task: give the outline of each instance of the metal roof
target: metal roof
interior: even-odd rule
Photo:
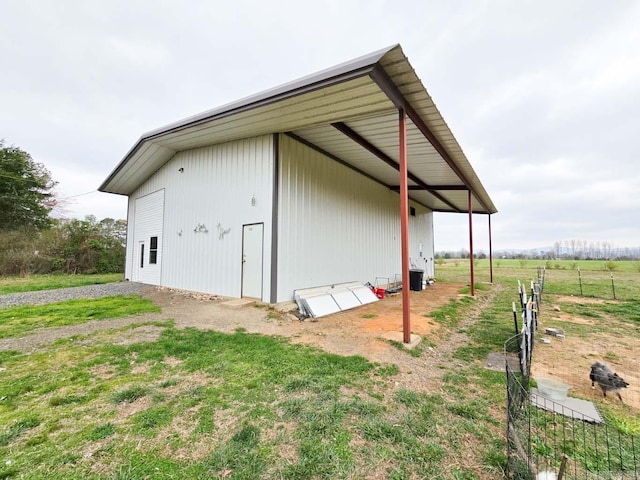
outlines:
[[[497,210],[456,140],[398,44],[314,74],[143,134],[100,187],[99,191],[128,195],[178,152],[208,145],[277,132],[289,135],[395,190],[399,184],[398,163],[398,108],[402,108],[407,114],[407,143],[410,198],[435,211],[468,212],[468,191],[472,191],[472,210],[476,213],[493,213]]]

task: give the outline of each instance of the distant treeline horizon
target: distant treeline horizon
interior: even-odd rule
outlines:
[[[640,260],[640,247],[617,247],[614,243],[605,241],[591,241],[569,240],[567,241],[557,241],[551,246],[527,249],[495,249],[492,253],[494,258],[523,258],[553,260],[558,260],[562,259],[571,260]],[[456,250],[440,250],[436,252],[436,258],[469,258],[469,250],[464,249]],[[474,249],[474,258],[487,258],[489,253],[486,249]]]

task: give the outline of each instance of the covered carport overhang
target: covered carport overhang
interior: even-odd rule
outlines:
[[[408,344],[410,336],[408,232],[408,198],[436,212],[466,213],[469,217],[471,289],[474,296],[472,213],[485,214],[490,217],[497,210],[456,140],[398,44],[264,92],[197,115],[144,134],[98,189],[104,192],[129,195],[178,152],[213,144],[273,133],[288,135],[400,194],[400,203],[403,293],[403,338]]]

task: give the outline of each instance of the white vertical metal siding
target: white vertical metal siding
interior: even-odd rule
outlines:
[[[282,136],[280,146],[278,253],[278,301],[290,300],[295,289],[355,280],[361,282],[374,281],[376,276],[393,278],[401,272],[399,200],[398,194],[300,143],[286,136]],[[412,202],[417,215],[410,218],[410,256],[419,267],[419,244],[423,243],[423,254],[432,257],[433,233],[432,211]]]
[[[273,176],[273,143],[271,134],[178,153],[144,183],[131,197],[137,198],[160,188],[165,189],[165,206],[161,285],[170,287],[237,297],[241,295],[242,228],[244,224],[264,223],[264,249],[263,300],[268,301],[270,296],[271,223]],[[133,238],[127,249],[128,265],[138,243]]]
[[[424,270],[427,277],[433,276],[433,263],[434,259],[433,244],[433,212],[420,205],[411,204],[415,209],[415,216],[409,216],[409,245],[411,265],[417,268]],[[420,245],[422,245],[422,256],[420,256]]]

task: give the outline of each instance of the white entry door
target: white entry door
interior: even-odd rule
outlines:
[[[262,295],[263,254],[263,224],[243,225],[243,241],[242,264],[242,297],[251,297],[261,299]]]

